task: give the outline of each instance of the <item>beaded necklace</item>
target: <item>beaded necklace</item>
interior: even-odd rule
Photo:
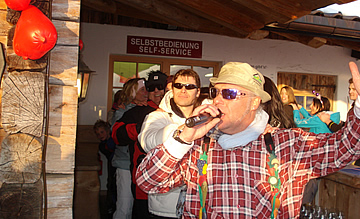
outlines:
[[[272,197],[271,201],[272,207],[271,219],[273,219],[277,217],[278,212],[280,205],[280,198],[279,200],[280,195],[281,181],[279,177],[279,172],[278,168],[280,164],[280,163],[277,157],[274,152],[274,146],[272,138],[270,133],[268,133],[264,136],[267,150],[269,153],[267,156],[267,160],[266,167],[270,175],[268,179],[269,184],[270,182],[271,189],[271,193]]]
[[[198,186],[199,188],[200,202],[199,219],[207,219],[205,205],[208,188],[207,179],[207,159],[208,157],[207,153],[209,148],[210,138],[208,137],[204,137],[204,141],[202,145],[202,149],[203,153],[200,156],[197,162],[197,164],[199,175]]]

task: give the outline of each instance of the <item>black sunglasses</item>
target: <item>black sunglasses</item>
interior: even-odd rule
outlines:
[[[175,82],[174,87],[178,89],[182,89],[182,87],[185,87],[186,90],[190,90],[198,88],[197,86],[193,84],[188,84],[176,83]]]
[[[217,96],[217,95],[221,94],[223,98],[223,99],[232,100],[234,99],[243,97],[248,96],[253,96],[253,95],[240,90],[234,89],[222,89],[220,90],[216,88],[210,88],[209,91],[209,98],[212,99],[216,98]]]
[[[146,87],[146,89],[148,92],[152,92],[156,90],[154,89],[157,88],[159,90],[164,90],[165,88],[166,87],[162,84],[158,84],[154,85],[151,85]]]

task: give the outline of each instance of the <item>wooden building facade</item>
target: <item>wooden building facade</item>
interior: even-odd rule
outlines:
[[[55,47],[43,57],[37,60],[24,60],[15,54],[12,47],[13,32],[21,13],[8,8],[4,0],[0,0],[0,42],[3,48],[7,62],[6,69],[1,81],[1,97],[0,154],[0,176],[2,184],[0,190],[0,218],[40,218],[44,217],[53,218],[72,218],[73,212],[74,168],[78,100],[76,84],[77,76],[79,46],[80,10],[80,1],[65,1],[61,0],[47,1],[32,1],[31,4],[35,6],[48,16],[56,28],[58,37]]]
[[[0,218],[11,218],[25,216],[33,218],[73,218],[75,171],[75,154],[78,113],[78,102],[76,85],[78,68],[80,21],[80,5],[114,14],[110,19],[121,25],[121,19],[126,20],[131,16],[141,20],[136,22],[144,26],[144,20],[155,22],[170,29],[176,26],[180,30],[218,34],[232,37],[262,39],[270,33],[259,31],[264,25],[275,22],[285,23],[307,14],[314,9],[336,2],[345,3],[353,0],[302,1],[298,0],[256,1],[224,1],[219,0],[199,1],[204,4],[196,4],[197,1],[180,0],[176,1],[157,1],[135,0],[99,1],[86,0],[82,2],[75,0],[32,1],[30,2],[48,16],[56,28],[58,36],[57,44],[47,55],[37,60],[24,60],[15,54],[12,47],[14,29],[21,13],[8,8],[4,0],[0,0],[0,41],[7,63],[5,71],[1,78],[0,101],[1,105],[0,142]],[[326,41],[317,39],[314,47],[314,37],[299,37],[299,42],[316,48]],[[94,12],[88,11],[83,15],[89,19],[101,20]]]

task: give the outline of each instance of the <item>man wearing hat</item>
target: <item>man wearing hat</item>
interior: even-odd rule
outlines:
[[[130,169],[132,176],[132,192],[134,199],[132,214],[132,219],[141,218],[141,219],[149,217],[148,207],[147,198],[148,200],[147,194],[140,190],[136,185],[135,178],[134,178],[137,165],[138,165],[141,158],[145,157],[145,153],[137,141],[137,136],[140,131],[141,125],[146,115],[157,109],[160,102],[164,95],[166,85],[167,75],[160,71],[152,71],[148,74],[148,78],[145,82],[145,86],[149,97],[147,104],[142,105],[138,105],[125,112],[123,115],[115,124],[112,131],[112,136],[116,144],[120,146],[127,147],[129,144],[130,160],[131,162]]]
[[[192,115],[196,116],[205,112],[210,114],[214,117],[222,113],[221,117],[213,119],[209,122],[191,128],[185,127],[181,130],[175,131],[173,136],[168,138],[149,153],[138,168],[136,173],[137,183],[141,189],[149,193],[163,193],[180,186],[187,184],[186,198],[183,218],[299,218],[300,207],[304,188],[309,179],[320,177],[339,170],[360,157],[360,99],[357,98],[354,110],[349,114],[348,125],[337,133],[319,134],[309,133],[299,129],[284,129],[275,131],[270,134],[263,134],[269,117],[261,108],[261,103],[270,100],[270,96],[263,90],[264,78],[259,72],[246,63],[230,62],[223,66],[218,77],[209,79],[214,86],[209,91],[209,96],[214,100],[213,104],[201,105],[194,110]],[[360,92],[360,77],[356,64],[352,62],[349,65],[352,73],[356,90]],[[210,133],[211,138],[209,142],[205,140]]]

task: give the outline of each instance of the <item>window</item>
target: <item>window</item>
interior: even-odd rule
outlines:
[[[109,66],[109,85],[107,110],[109,111],[111,108],[114,94],[123,87],[124,84],[128,79],[140,77],[147,78],[148,73],[153,70],[159,70],[163,72],[168,75],[174,75],[178,70],[191,68],[199,74],[201,82],[202,87],[208,87],[210,83],[209,78],[213,76],[218,74],[220,68],[221,62],[217,62],[197,60],[172,59],[164,58],[157,58],[137,56],[110,55]]]
[[[311,92],[307,91],[303,91],[297,90],[295,88],[294,93],[297,103],[301,105],[310,113],[310,106],[312,103],[314,97],[315,99],[315,95]]]

